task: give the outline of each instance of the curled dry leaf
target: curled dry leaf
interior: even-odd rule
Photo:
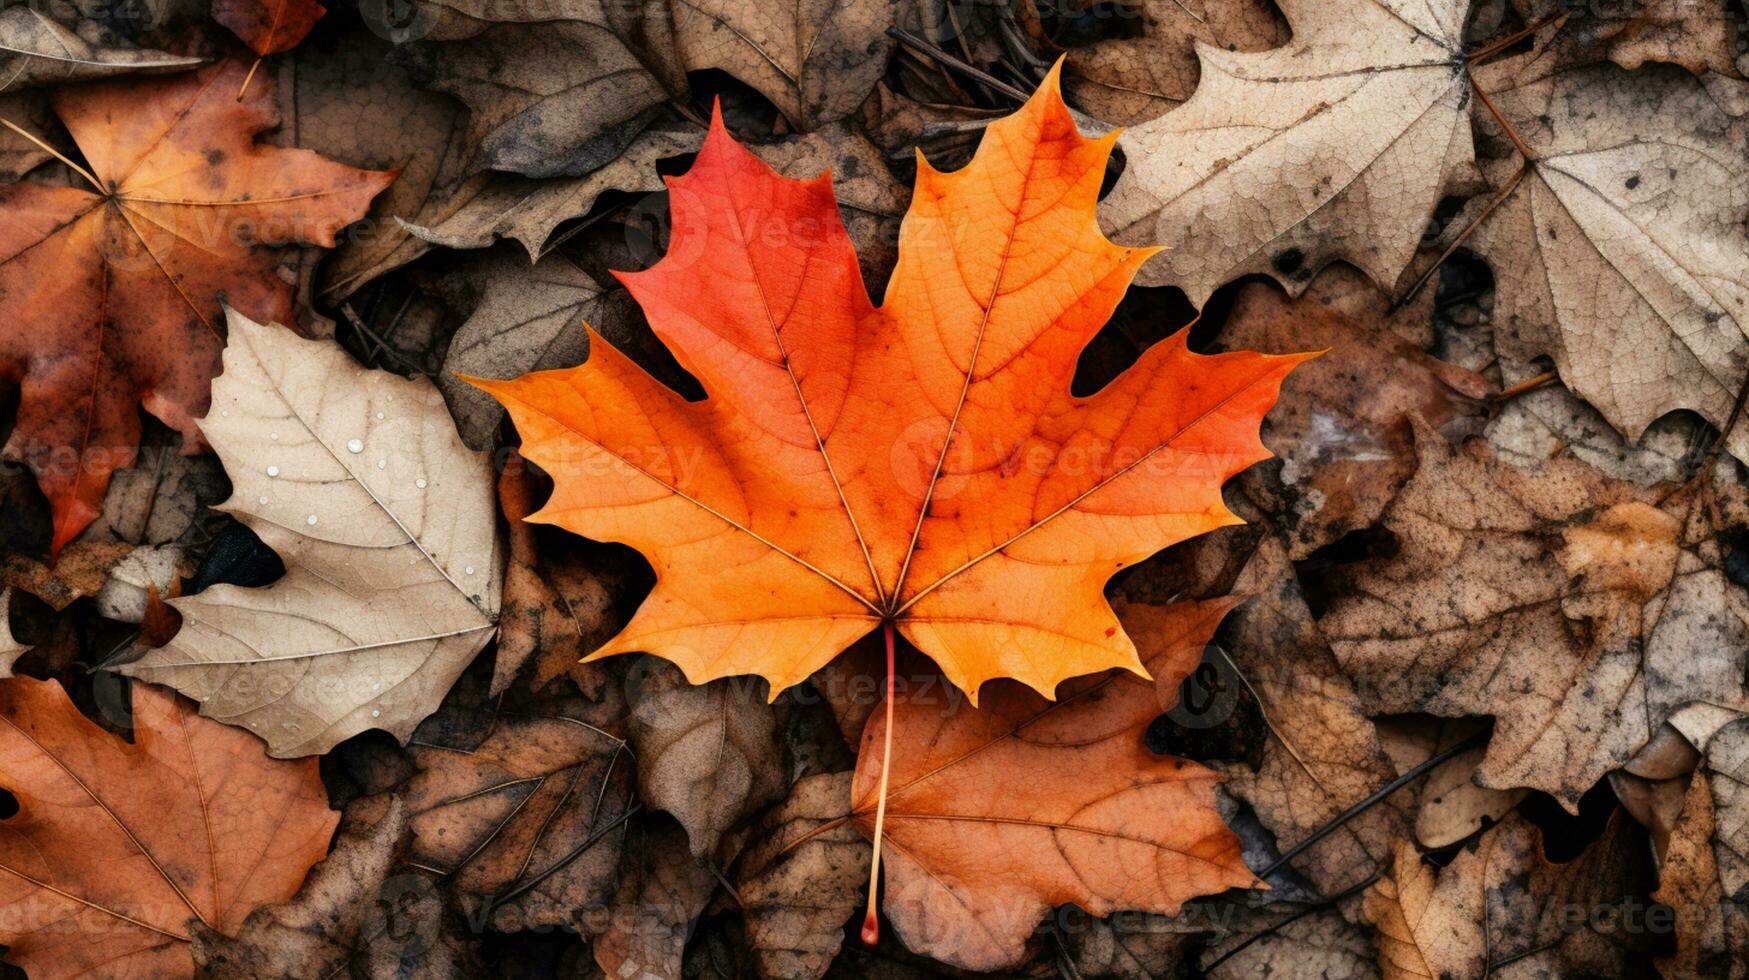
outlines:
[[[0,294],[23,326],[0,335],[0,378],[23,381],[19,420],[4,451],[29,463],[55,509],[53,547],[58,551],[95,517],[111,472],[132,464],[140,437],[139,404],[179,431],[190,448],[201,444],[192,419],[205,408],[223,344],[219,298],[259,320],[291,323],[290,288],[275,274],[280,255],[267,246],[298,242],[332,246],[336,231],[359,216],[394,175],[353,169],[304,151],[259,146],[253,137],[278,122],[272,86],[260,79],[238,100],[245,66],[229,60],[192,74],[57,90],[53,105],[90,164],[89,186],[55,187],[26,182],[0,188]]]
[[[1460,451],[1423,426],[1417,433],[1421,468],[1389,508],[1383,524],[1398,541],[1395,554],[1335,570],[1335,598],[1321,624],[1344,668],[1378,712],[1420,711],[1448,717],[1492,714],[1497,721],[1478,780],[1484,787],[1544,789],[1574,811],[1583,793],[1647,742],[1674,710],[1693,699],[1740,710],[1749,706],[1743,671],[1749,652],[1749,596],[1724,573],[1722,549],[1694,486],[1661,493],[1607,480],[1577,460],[1565,459],[1523,469],[1493,461],[1480,446]]]
[[[379,727],[404,740],[437,706],[459,674],[493,635],[500,604],[503,571],[491,463],[462,445],[434,387],[424,378],[409,380],[359,367],[337,346],[304,340],[279,327],[261,325],[232,310],[223,374],[213,385],[215,405],[200,425],[231,476],[234,493],[220,508],[236,515],[285,561],[286,575],[262,589],[223,585],[172,602],[185,624],[173,641],[118,670],[173,687],[201,701],[203,714],[250,729],[267,741],[275,758],[322,753],[355,733]]]
[[[691,172],[670,182],[674,229],[668,254],[653,269],[621,276],[661,338],[712,397],[692,404],[660,384],[597,336],[581,368],[478,383],[505,404],[522,435],[524,454],[554,476],[556,492],[534,519],[640,549],[658,570],[658,585],[628,626],[593,657],[645,650],[676,662],[693,682],[757,672],[778,692],[804,679],[857,638],[890,622],[966,692],[1005,675],[1048,693],[1067,677],[1141,662],[1099,590],[1111,575],[1165,546],[1237,520],[1220,500],[1220,483],[1267,454],[1255,431],[1284,377],[1306,355],[1192,354],[1181,331],[1096,395],[1077,399],[1068,388],[1079,353],[1117,305],[1129,278],[1153,250],[1116,248],[1099,233],[1092,214],[1112,139],[1083,139],[1061,101],[1054,72],[1020,112],[990,126],[975,161],[953,175],[922,168],[883,307],[871,307],[828,182],[783,179],[729,137],[718,119]]]
[[[0,840],[0,906],[7,911],[0,937],[9,947],[7,957],[37,979],[94,975],[189,976],[194,972],[189,943],[195,923],[225,935],[235,934],[253,909],[289,898],[325,851],[339,815],[329,810],[314,760],[292,762],[269,759],[253,735],[196,716],[192,704],[163,689],[137,684],[132,693],[133,742],[112,735],[81,715],[58,684],[16,676],[0,683],[0,772],[19,805]]]
[[[762,684],[738,677],[694,686],[672,664],[646,657],[630,666],[627,683],[631,705],[630,740],[637,756],[640,795],[650,806],[672,813],[686,830],[695,857],[713,856],[726,832],[765,805],[783,797],[787,785],[777,735],[777,723]]]
[[[1742,980],[1749,975],[1749,923],[1737,903],[1749,888],[1749,745],[1749,721],[1738,721],[1718,730],[1707,744],[1704,763],[1694,776],[1670,841],[1655,898],[1675,911],[1675,948],[1673,954],[1659,963],[1659,972],[1668,980]]]
[[[1564,67],[1545,49],[1483,68],[1476,78],[1517,135],[1537,156],[1523,163],[1516,156],[1489,164],[1490,178],[1506,196],[1474,238],[1495,271],[1498,291],[1494,318],[1496,345],[1512,358],[1552,357],[1563,381],[1633,442],[1661,415],[1688,408],[1723,429],[1742,390],[1749,343],[1749,117],[1731,116],[1703,82],[1669,66],[1629,72],[1607,65]],[[1738,426],[1728,436],[1727,449],[1749,460],[1749,427]],[[1502,138],[1497,124],[1484,117],[1481,131]]]
[[[1202,79],[1191,99],[1159,119],[1131,128],[1122,139],[1130,166],[1106,203],[1105,225],[1120,242],[1166,242],[1174,246],[1140,272],[1139,283],[1179,285],[1200,306],[1221,283],[1252,272],[1273,275],[1295,294],[1332,259],[1347,260],[1388,290],[1408,264],[1440,197],[1462,186],[1473,173],[1463,32],[1470,0],[1284,0],[1279,4],[1293,32],[1285,46],[1257,54],[1201,47]]]
[[[1450,864],[1436,872],[1408,841],[1399,845],[1393,876],[1379,880],[1365,895],[1364,914],[1377,930],[1379,962],[1385,980],[1424,980],[1441,977],[1496,977],[1647,976],[1653,937],[1643,918],[1649,911],[1643,895],[1652,878],[1649,860],[1631,831],[1631,822],[1617,813],[1602,836],[1572,862],[1552,865],[1544,856],[1541,832],[1527,820],[1514,817],[1487,832],[1473,848],[1460,851]],[[1627,917],[1636,904],[1641,918],[1636,928]]]
[[[139,72],[162,72],[182,70],[199,65],[201,59],[132,46],[93,20],[81,20],[75,29],[63,25],[33,5],[16,5],[0,11],[0,92],[101,79],[115,75]]]
[[[234,33],[259,55],[265,56],[290,50],[304,38],[327,10],[315,0],[213,0],[212,18]]]
[[[632,761],[622,740],[584,719],[592,714],[582,701],[556,701],[521,710],[494,711],[490,731],[478,744],[454,745],[425,740],[424,728],[408,747],[420,771],[403,790],[416,840],[411,851],[415,865],[440,872],[470,918],[484,927],[506,932],[557,926],[577,929],[588,909],[604,906],[612,896],[625,833],[623,817],[630,801]]]
[[[760,823],[737,869],[737,892],[755,965],[761,976],[775,980],[815,980],[825,974],[843,943],[846,922],[863,904],[872,851],[856,831],[844,824],[845,806],[850,796],[853,773],[818,773],[798,781],[786,801]]]
[[[1121,670],[1065,682],[1054,702],[1007,680],[997,683],[980,708],[945,705],[939,688],[894,699],[891,768],[884,827],[885,912],[907,947],[968,970],[994,970],[1022,960],[1026,939],[1053,906],[1072,903],[1097,916],[1127,909],[1175,915],[1184,900],[1230,888],[1260,886],[1241,859],[1239,839],[1224,825],[1214,806],[1217,773],[1184,760],[1153,755],[1144,744],[1144,731],[1161,710],[1174,704],[1179,683],[1194,669],[1209,638],[1234,601],[1221,599],[1159,607],[1127,606],[1124,613],[1144,645],[1152,681]],[[863,732],[849,819],[865,837],[873,838],[887,717],[877,713]]]

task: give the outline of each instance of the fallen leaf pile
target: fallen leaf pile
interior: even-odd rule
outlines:
[[[1740,0],[1058,0],[809,0],[446,0],[440,3],[182,0],[139,5],[31,4],[0,11],[0,959],[29,977],[1121,978],[1749,977],[1749,11]]]

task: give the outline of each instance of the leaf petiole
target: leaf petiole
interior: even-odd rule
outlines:
[[[883,748],[878,791],[867,907],[861,931],[861,939],[866,945],[875,946],[879,939],[879,925],[877,900],[883,829],[889,782],[893,725],[893,706],[895,687],[895,635],[891,619],[883,622],[886,655],[887,683],[885,697],[886,722],[883,737]]]

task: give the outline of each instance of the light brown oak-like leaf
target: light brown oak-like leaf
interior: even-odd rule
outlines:
[[[256,737],[200,717],[189,702],[164,689],[136,684],[132,702],[133,742],[124,741],[81,715],[58,684],[15,676],[0,682],[0,777],[18,801],[18,813],[0,823],[0,907],[8,959],[42,980],[79,976],[192,976],[191,931],[196,923],[222,934],[235,934],[253,909],[289,898],[326,848],[339,816],[329,810],[315,761],[270,760]]]
[[[280,327],[260,325],[232,310],[223,373],[214,383],[214,405],[200,425],[232,478],[233,496],[219,508],[236,515],[280,555],[288,571],[261,589],[224,585],[172,601],[185,623],[171,643],[117,669],[126,674],[175,687],[202,702],[203,714],[254,731],[278,758],[321,753],[360,731],[379,727],[404,740],[432,710],[495,630],[504,572],[490,460],[463,447],[432,383],[361,368],[337,346],[299,338]]]
[[[1389,508],[1382,524],[1396,542],[1392,553],[1336,569],[1331,578],[1332,604],[1319,623],[1344,668],[1376,712],[1425,712],[1447,717],[1491,714],[1497,721],[1477,780],[1486,787],[1544,789],[1571,810],[1599,778],[1631,757],[1678,707],[1699,700],[1727,709],[1749,709],[1743,674],[1749,651],[1749,594],[1724,571],[1725,556],[1694,484],[1678,492],[1611,481],[1577,459],[1558,459],[1525,469],[1496,461],[1480,446],[1455,447],[1424,426],[1416,431],[1421,467]]]
[[[1389,289],[1406,267],[1441,196],[1465,185],[1474,170],[1463,35],[1469,0],[1285,0],[1280,4],[1293,36],[1283,47],[1252,53],[1201,46],[1201,81],[1190,99],[1161,117],[1128,130],[1121,140],[1130,166],[1104,204],[1103,224],[1119,242],[1168,242],[1174,247],[1142,269],[1137,282],[1180,286],[1198,306],[1222,283],[1255,272],[1273,276],[1295,293],[1331,260],[1342,259],[1361,268],[1376,283]]]

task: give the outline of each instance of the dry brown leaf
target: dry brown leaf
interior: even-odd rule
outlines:
[[[200,64],[201,59],[134,47],[93,19],[81,19],[71,28],[47,15],[39,6],[22,4],[0,11],[0,92],[94,80],[134,72],[161,72],[187,69]],[[57,10],[74,10],[73,5],[53,5]]]
[[[481,975],[484,969],[473,943],[445,920],[443,901],[433,880],[406,867],[407,847],[411,837],[404,805],[398,797],[386,796],[363,799],[348,807],[333,851],[312,872],[295,898],[254,912],[234,939],[199,929],[193,949],[201,976],[215,980],[258,980],[263,977],[374,980],[463,980]]]
[[[1250,598],[1235,610],[1223,635],[1231,641],[1230,657],[1244,678],[1227,678],[1229,686],[1247,686],[1259,699],[1269,737],[1262,765],[1254,770],[1241,762],[1218,767],[1228,776],[1227,791],[1250,804],[1282,850],[1297,845],[1396,776],[1364,704],[1343,673],[1311,616],[1281,543],[1266,537],[1233,589]],[[1362,812],[1296,858],[1292,866],[1325,895],[1334,895],[1360,882],[1388,862],[1394,842],[1405,834],[1407,821],[1396,803],[1386,800]]]
[[[275,758],[321,753],[358,732],[377,727],[405,740],[494,633],[503,575],[490,461],[462,447],[435,388],[424,378],[409,380],[359,367],[337,346],[301,339],[280,327],[262,326],[232,311],[223,374],[214,382],[213,407],[200,425],[232,477],[233,495],[221,508],[236,515],[282,557],[287,574],[263,589],[222,585],[172,602],[185,621],[173,642],[118,670],[169,685],[202,701],[202,714],[248,728],[267,741]]]
[[[749,947],[758,973],[769,980],[815,980],[825,974],[843,943],[846,922],[863,904],[872,848],[843,820],[850,798],[853,772],[814,775],[796,782],[788,799],[755,829],[750,847],[740,860],[736,881]]]
[[[0,92],[0,117],[12,122],[32,134],[51,134],[54,118],[45,92],[28,91]],[[42,145],[10,129],[0,129],[0,182],[9,183],[19,180],[30,171],[52,157]],[[43,136],[53,145],[53,136]]]
[[[1616,0],[1603,4],[1567,4],[1557,0],[1513,0],[1511,5],[1527,25],[1565,14],[1558,39],[1565,60],[1578,65],[1607,58],[1624,68],[1637,69],[1647,62],[1676,63],[1696,74],[1712,71],[1741,77],[1744,71],[1738,61],[1738,50],[1734,35],[1740,24],[1729,0]]]
[[[1139,285],[1179,285],[1199,307],[1220,284],[1248,273],[1272,274],[1294,295],[1333,259],[1347,260],[1388,290],[1409,262],[1440,197],[1463,188],[1473,171],[1463,33],[1469,0],[1284,0],[1279,4],[1293,32],[1289,44],[1260,54],[1201,47],[1202,81],[1191,99],[1160,118],[1129,129],[1121,139],[1129,167],[1105,204],[1104,225],[1119,242],[1171,243],[1137,277]]]
[[[1336,266],[1321,275],[1306,296],[1292,302],[1267,283],[1248,284],[1241,289],[1221,334],[1221,343],[1234,349],[1327,351],[1300,368],[1284,383],[1281,399],[1264,422],[1264,442],[1278,451],[1280,464],[1269,462],[1240,475],[1248,496],[1278,519],[1293,560],[1301,560],[1345,534],[1371,526],[1417,466],[1409,418],[1414,413],[1449,436],[1460,437],[1480,430],[1487,382],[1479,376],[1432,358],[1396,334],[1382,331],[1390,301],[1351,270]]]
[[[12,666],[20,656],[30,649],[15,639],[10,628],[10,613],[12,598],[12,588],[0,588],[0,677],[12,677]]]
[[[1659,971],[1666,980],[1742,980],[1749,975],[1749,920],[1740,904],[1749,886],[1749,774],[1749,722],[1739,721],[1720,729],[1707,744],[1704,763],[1690,785],[1666,855],[1656,899],[1675,911],[1675,948],[1672,956],[1659,962]]]
[[[1377,930],[1379,960],[1385,980],[1484,976],[1506,980],[1534,977],[1644,976],[1653,939],[1645,927],[1648,908],[1643,894],[1650,881],[1649,859],[1631,831],[1632,823],[1617,813],[1602,836],[1572,862],[1552,865],[1544,856],[1542,834],[1526,819],[1515,817],[1487,832],[1473,848],[1461,851],[1445,868],[1435,871],[1408,842],[1398,846],[1394,876],[1380,880],[1365,894],[1364,913]],[[1636,906],[1640,917],[1637,929],[1624,918]]]
[[[1260,51],[1281,45],[1289,39],[1287,27],[1272,3],[1262,0],[1176,0],[1170,3],[1149,3],[1126,0],[1110,5],[1108,16],[1125,19],[1123,34],[1071,54],[1064,81],[1067,100],[1090,115],[1115,125],[1136,125],[1162,115],[1189,98],[1196,87],[1199,75],[1197,49],[1205,45],[1223,51]]]
[[[1408,809],[1414,814],[1414,838],[1424,849],[1449,847],[1500,821],[1527,793],[1523,790],[1497,790],[1476,785],[1473,775],[1485,756],[1485,745],[1459,753],[1431,769],[1414,789],[1405,788],[1404,796],[1414,795]],[[1398,772],[1403,774],[1486,727],[1486,719],[1470,718],[1450,720],[1418,715],[1401,715],[1378,720],[1380,739]]]
[[[1523,469],[1493,461],[1479,445],[1460,452],[1426,427],[1416,432],[1421,468],[1388,509],[1382,526],[1395,536],[1397,553],[1335,570],[1333,603],[1320,624],[1342,664],[1376,712],[1424,712],[1445,717],[1493,715],[1497,722],[1478,780],[1484,787],[1543,789],[1574,811],[1583,792],[1645,744],[1675,709],[1692,700],[1749,708],[1743,673],[1749,652],[1749,596],[1722,572],[1723,552],[1692,489],[1666,496],[1608,480],[1575,459]]]
[[[466,145],[471,149],[471,168],[501,170],[533,177],[581,176],[615,160],[670,98],[645,58],[614,23],[614,18],[634,16],[607,0],[449,0],[423,13],[432,20],[423,39],[398,47],[395,57],[428,87],[459,98],[470,109]]]
[[[15,676],[0,683],[0,769],[19,806],[0,840],[0,904],[8,913],[0,937],[8,946],[7,958],[39,979],[87,975],[168,976],[192,974],[190,922],[234,935],[254,908],[289,898],[324,853],[339,817],[329,810],[314,760],[292,762],[269,760],[257,738],[196,716],[192,704],[163,689],[141,684],[133,688],[131,744],[82,716],[58,683]]]
[[[608,909],[604,930],[591,943],[595,961],[606,976],[623,980],[677,980],[682,976],[683,954],[694,925],[719,884],[711,868],[691,857],[684,831],[671,820],[635,821],[626,841],[618,889]]]
[[[1659,417],[1678,409],[1692,409],[1717,427],[1723,427],[1743,386],[1749,338],[1749,178],[1749,117],[1732,117],[1702,82],[1670,66],[1629,72],[1607,65],[1566,68],[1546,48],[1478,70],[1477,79],[1521,140],[1538,155],[1504,201],[1477,231],[1473,245],[1489,260],[1496,276],[1495,339],[1500,351],[1513,358],[1552,357],[1564,383],[1634,442]],[[1522,165],[1514,154],[1487,164],[1491,183],[1504,189]],[[1749,427],[1731,433],[1727,449],[1749,460]],[[1484,114],[1477,126],[1502,146],[1500,127]]]
[[[1216,980],[1253,980],[1260,977],[1319,978],[1326,980],[1373,980],[1379,976],[1373,944],[1366,933],[1348,920],[1340,908],[1305,909],[1303,914],[1267,908],[1227,922],[1230,931],[1201,958],[1208,976]]]
[[[733,677],[693,686],[671,662],[644,655],[628,668],[627,698],[631,705],[630,741],[637,757],[640,795],[649,806],[669,812],[685,827],[695,857],[713,856],[726,832],[766,804],[782,798],[789,783],[782,764],[775,715],[768,703],[766,683],[750,677]]]
[[[623,740],[598,726],[612,712],[575,698],[540,703],[527,709],[493,708],[485,736],[466,742],[468,724],[455,724],[446,713],[479,714],[447,707],[420,729],[408,748],[420,770],[403,790],[415,839],[412,862],[441,874],[471,920],[502,932],[555,926],[577,929],[590,908],[604,906],[614,893],[631,787],[631,761]]]

